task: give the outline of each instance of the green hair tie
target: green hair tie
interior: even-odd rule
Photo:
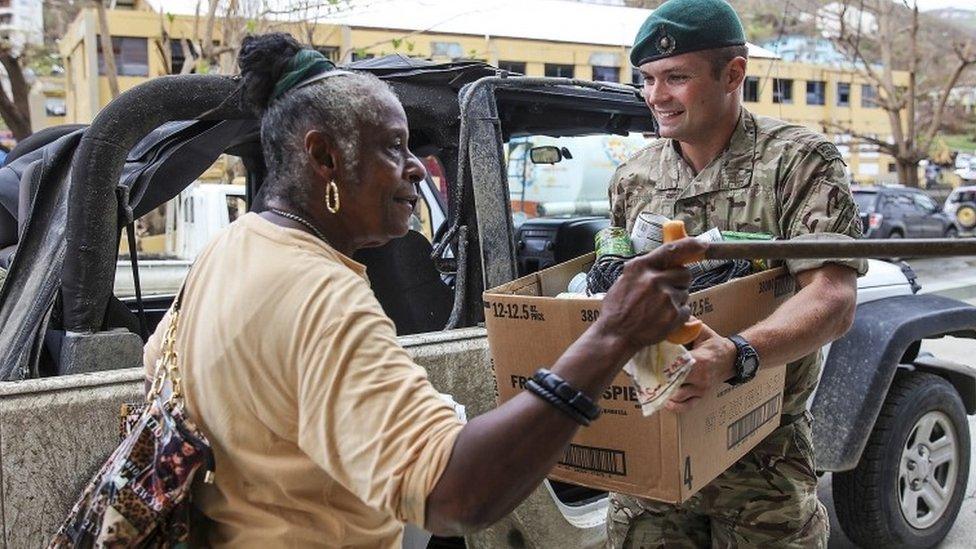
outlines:
[[[277,81],[271,96],[272,101],[278,98],[312,76],[335,69],[335,64],[319,52],[311,49],[301,49],[291,58],[286,66],[286,70]]]

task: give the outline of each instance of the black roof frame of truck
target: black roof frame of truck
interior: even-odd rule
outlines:
[[[421,154],[438,154],[454,188],[449,205],[449,222],[455,230],[443,231],[444,248],[451,246],[456,257],[467,261],[443,261],[441,268],[460,268],[451,326],[471,326],[483,320],[480,304],[482,289],[515,277],[513,233],[502,142],[519,135],[574,135],[636,131],[653,132],[656,128],[634,87],[561,79],[516,77],[481,63],[425,64],[402,58],[395,58],[364,66],[351,66],[373,72],[391,84],[403,102],[411,127],[411,147]],[[168,121],[197,120],[196,124],[221,124],[239,119],[249,131],[223,150],[241,156],[248,172],[248,199],[252,206],[264,174],[254,116],[242,110],[236,99],[239,81],[234,77],[207,75],[158,77],[123,94],[100,112],[80,140],[72,160],[64,244],[64,262],[58,278],[64,328],[71,333],[96,333],[101,329],[113,287],[119,233],[123,224],[158,204],[129,204],[128,190],[118,191],[122,167],[142,138]],[[31,296],[16,295],[5,286],[0,292],[0,321],[8,317],[14,301]],[[24,360],[24,354],[7,353],[2,343],[13,340],[10,327],[0,324],[0,364],[9,359]],[[48,320],[35,314],[30,320],[34,326],[18,328],[42,331]],[[12,365],[1,372],[4,379],[14,379],[26,369]],[[161,202],[178,193],[182,186],[152,196]],[[200,173],[188,174],[180,184],[189,185]],[[457,228],[467,235],[459,245]],[[146,162],[152,162],[151,149],[146,150]],[[460,151],[459,143],[466,140],[468,148]]]

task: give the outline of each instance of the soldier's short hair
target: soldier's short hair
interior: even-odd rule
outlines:
[[[718,80],[721,76],[723,70],[728,64],[732,60],[737,57],[742,57],[748,59],[748,47],[745,45],[735,45],[725,47],[706,50],[702,52],[709,61],[712,75],[714,79]]]

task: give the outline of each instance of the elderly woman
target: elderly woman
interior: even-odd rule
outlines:
[[[198,258],[186,281],[177,345],[188,413],[211,439],[216,461],[215,484],[199,486],[195,502],[212,522],[208,541],[215,546],[266,546],[397,547],[406,521],[440,534],[457,535],[491,524],[512,509],[541,482],[579,426],[584,413],[636,349],[658,341],[687,318],[688,271],[677,265],[703,248],[688,239],[632,262],[604,301],[602,317],[550,369],[581,394],[573,407],[543,388],[526,393],[463,425],[398,343],[393,325],[372,294],[363,266],[349,259],[358,248],[381,245],[405,234],[418,196],[415,186],[425,175],[423,166],[409,150],[405,112],[388,86],[371,75],[337,71],[313,50],[304,50],[288,35],[272,34],[246,39],[239,55],[246,98],[262,116],[261,139],[268,172],[262,191],[264,212],[245,214],[220,234]],[[145,364],[152,368],[168,318],[146,345]]]

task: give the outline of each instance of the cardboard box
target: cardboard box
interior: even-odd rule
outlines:
[[[637,405],[636,392],[629,376],[620,372],[602,398],[603,415],[588,428],[582,428],[550,475],[551,479],[674,503],[685,501],[744,455],[779,425],[785,367],[765,364],[752,382],[735,387],[722,383],[691,410],[680,414],[663,411],[645,418]],[[560,356],[599,316],[600,300],[588,299],[555,299],[575,274],[587,270],[594,261],[593,253],[484,292],[486,325],[500,404],[522,391],[526,379],[541,367],[551,367]],[[692,294],[690,301],[693,313],[722,335],[736,333],[767,316],[794,293],[794,280],[781,267],[739,279]]]

